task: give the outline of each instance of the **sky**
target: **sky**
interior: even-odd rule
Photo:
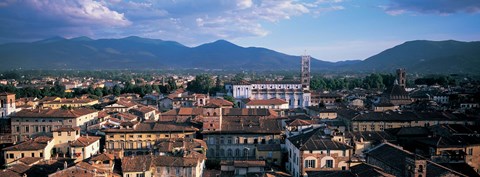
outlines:
[[[356,59],[365,59],[387,49],[411,40],[445,40],[480,41],[480,0],[0,0],[0,43],[17,42],[29,42],[59,36],[70,38],[85,36],[95,39],[110,38],[120,38],[132,36],[176,41],[191,47],[221,39],[227,40],[244,47],[263,47],[292,55],[308,54],[315,58],[328,61],[336,61]]]

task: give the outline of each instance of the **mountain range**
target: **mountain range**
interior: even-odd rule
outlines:
[[[252,47],[242,47],[224,40],[220,40],[194,47],[188,47],[177,42],[143,38],[133,36],[119,39],[102,39],[94,40],[87,37],[80,37],[68,39],[60,37],[55,37],[34,42],[22,43],[9,43],[0,45],[0,70],[16,69],[20,68],[25,69],[189,69],[193,68],[206,69],[239,70],[254,70],[258,71],[273,70],[300,70],[300,56],[289,55],[264,48]],[[338,62],[331,62],[314,59],[310,60],[312,71],[340,72],[344,71],[363,72],[391,72],[398,67],[406,68],[408,72],[431,73],[480,73],[480,42],[440,41],[423,41],[419,40],[406,42],[363,60],[354,60]]]

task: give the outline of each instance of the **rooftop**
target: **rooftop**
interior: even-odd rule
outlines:
[[[75,118],[79,117],[93,113],[98,112],[97,110],[86,108],[75,108],[73,109],[31,109],[33,110],[28,109],[24,109],[11,116],[13,118]]]

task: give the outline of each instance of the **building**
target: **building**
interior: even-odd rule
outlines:
[[[468,117],[462,114],[445,112],[441,111],[425,112],[403,111],[396,111],[374,112],[370,112],[366,111],[356,114],[351,120],[351,126],[353,131],[383,131],[386,129],[406,127],[427,127],[432,125],[447,124],[456,124],[471,125],[475,124],[475,117]]]
[[[237,160],[233,161],[221,161],[220,166],[221,164],[221,177],[238,176],[264,176],[266,164],[265,161],[261,160],[256,160],[242,161]]]
[[[120,99],[115,103],[111,105],[105,106],[104,110],[107,110],[109,112],[121,112],[119,113],[127,112],[131,109],[137,108],[139,106],[134,103],[130,101],[122,99]]]
[[[22,110],[11,116],[11,126],[12,134],[16,139],[16,141],[23,141],[27,137],[37,134],[48,133],[55,129],[62,127],[79,127],[83,130],[86,130],[87,126],[93,125],[97,123],[98,115],[98,111],[93,109],[83,108],[77,108],[73,109],[44,109]]]
[[[112,170],[106,170],[98,167],[94,165],[96,164],[92,164],[85,162],[79,162],[73,166],[66,168],[62,170],[59,170],[53,173],[48,175],[48,177],[120,177],[121,175],[112,172]]]
[[[146,106],[142,106],[142,107],[135,108],[130,110],[129,112],[139,117],[141,120],[142,121],[146,120],[157,121],[159,117],[158,117],[157,113],[157,109],[150,107]]]
[[[298,177],[307,175],[306,171],[331,170],[349,170],[349,162],[353,151],[352,147],[344,143],[332,140],[332,138],[324,133],[324,129],[320,128],[317,128],[298,135],[287,138],[285,146],[286,146],[288,153],[288,161],[286,167],[288,172],[294,177]]]
[[[250,82],[243,81],[235,83],[224,84],[227,91],[227,95],[233,96],[236,100],[236,104],[240,104],[241,100],[245,99],[266,100],[274,98],[285,100],[288,102],[288,107],[290,108],[305,107],[310,105],[310,91],[302,89],[302,84],[298,82],[292,82],[286,81],[280,82]]]
[[[174,156],[165,156],[143,155],[124,157],[122,160],[122,167],[123,177],[140,177],[138,176],[147,177],[180,177],[178,176],[187,177],[200,177],[202,176],[206,158],[203,154],[193,151],[188,153],[187,152]]]
[[[274,98],[280,99],[284,100],[288,102],[288,108],[302,108],[311,105],[311,95],[309,90],[310,78],[310,56],[302,56],[301,81],[274,81],[276,82],[268,81],[252,82],[248,82],[244,80],[238,82],[232,83],[226,83],[225,88],[227,92],[227,95],[234,97],[237,105],[241,108],[241,100],[245,99],[262,100],[266,100]]]
[[[391,174],[398,177],[407,177],[412,176],[416,177],[445,176],[461,176],[459,177],[467,176],[451,169],[426,159],[411,152],[405,150],[401,147],[394,145],[390,143],[384,143],[366,152],[366,161],[367,163],[381,168],[387,173]]]
[[[256,100],[246,99],[244,104],[241,105],[245,105],[244,108],[257,108],[276,109],[287,109],[289,108],[288,104],[289,103],[284,100],[276,98],[271,98],[273,99],[263,100]]]
[[[129,156],[130,155],[135,154],[140,155],[149,153],[154,152],[154,146],[159,139],[180,138],[195,138],[195,134],[199,129],[194,127],[190,124],[186,123],[162,122],[142,122],[144,123],[126,124],[122,124],[119,128],[113,129],[106,129],[102,131],[106,133],[106,150],[109,152],[116,153],[115,155],[121,157],[125,155]]]
[[[75,98],[60,98],[58,97],[51,101],[49,101],[43,102],[42,105],[44,108],[48,108],[57,109],[62,108],[62,106],[74,108],[83,107],[92,106],[98,103],[98,100],[95,100],[87,98],[81,98],[83,99]]]
[[[39,157],[46,160],[50,159],[52,154],[51,153],[54,146],[54,142],[52,138],[44,136],[41,136],[34,139],[25,141],[9,147],[7,147],[3,149],[5,157],[5,164],[9,164],[13,162],[22,158],[29,157]]]
[[[15,113],[16,109],[15,100],[15,94],[3,92],[4,93],[0,93],[0,118],[7,118],[10,114]]]
[[[256,159],[262,160],[270,164],[281,166],[282,160],[282,153],[283,155],[281,144],[258,144],[256,147],[256,153],[255,151]]]
[[[233,108],[229,109],[224,109],[212,104],[207,104],[203,110],[203,125],[202,132],[204,141],[206,141],[209,148],[207,155],[208,158],[213,159],[255,159],[256,145],[259,144],[281,144],[282,130],[281,123],[276,119],[268,119],[262,112],[268,113],[268,110],[262,109],[237,109]]]
[[[302,88],[305,90],[310,90],[310,82],[311,78],[310,73],[310,56],[306,55],[303,55],[301,59],[301,78]]]

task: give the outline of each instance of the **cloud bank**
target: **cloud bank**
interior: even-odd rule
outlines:
[[[316,14],[329,11],[343,9],[340,0],[321,0],[310,2],[303,2],[295,0],[227,0],[203,0],[199,1],[183,0],[172,0],[164,1],[148,0],[142,1],[104,0],[7,0],[0,3],[0,41],[13,41],[21,39],[41,39],[57,35],[68,37],[74,37],[83,35],[95,38],[122,37],[133,35],[145,37],[166,39],[179,41],[188,44],[196,44],[221,38],[230,39],[264,36],[269,34],[269,30],[263,27],[263,23],[276,23],[283,20],[287,20],[307,14]]]
[[[438,14],[445,15],[457,13],[480,13],[480,0],[390,0],[390,2],[387,6],[383,6],[386,12],[391,15],[398,15],[403,14],[407,12],[411,12],[425,14]]]

